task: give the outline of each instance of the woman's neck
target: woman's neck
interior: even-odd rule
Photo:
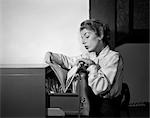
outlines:
[[[95,53],[96,51],[96,56],[100,55],[98,54],[107,46],[103,43],[100,43],[99,47],[98,45],[96,50]]]

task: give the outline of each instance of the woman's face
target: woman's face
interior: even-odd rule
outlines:
[[[97,48],[99,45],[99,41],[100,43],[99,37],[95,34],[96,33],[92,31],[87,29],[84,29],[80,31],[81,36],[82,40],[82,43],[89,52],[96,52],[98,48]]]

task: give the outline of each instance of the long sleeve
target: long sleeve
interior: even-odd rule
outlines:
[[[45,61],[47,64],[55,62],[53,63],[56,63],[62,67],[67,69],[71,69],[75,64],[77,60],[83,58],[87,58],[88,56],[88,54],[82,54],[78,56],[71,57],[61,54],[49,52],[47,52],[45,56]]]
[[[93,91],[96,95],[99,94],[104,94],[111,89],[111,86],[114,80],[117,70],[118,63],[119,59],[119,57],[118,53],[115,53],[115,54],[108,56],[106,60],[105,58],[103,62],[105,64],[101,65],[100,65],[101,67],[98,71],[97,66],[93,65],[91,65],[88,69],[89,73],[88,82],[89,86],[91,87]]]
[[[70,68],[74,65],[75,61],[75,58],[71,57],[73,58],[64,55],[62,54],[55,53],[49,52],[47,52],[45,56],[45,62],[48,64],[53,62],[56,63],[62,67],[68,69],[72,69]]]

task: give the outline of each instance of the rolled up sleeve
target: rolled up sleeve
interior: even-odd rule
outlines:
[[[95,94],[95,95],[100,94],[104,94],[108,91],[109,91],[114,80],[117,70],[118,63],[119,57],[119,55],[115,55],[108,59],[106,63],[106,64],[98,70],[96,65],[91,65],[88,69],[89,73],[88,78],[88,83],[89,85],[92,89]]]
[[[71,57],[61,54],[49,52],[47,52],[44,59],[47,64],[52,63],[56,63],[62,67],[67,69],[71,69],[75,64],[77,60],[84,57],[84,55],[82,55]]]

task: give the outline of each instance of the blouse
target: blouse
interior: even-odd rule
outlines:
[[[86,58],[93,60],[94,62],[100,66],[100,68],[99,69],[96,65],[92,65],[87,68],[87,71],[89,71],[88,78],[88,84],[92,89],[95,95],[98,95],[104,98],[109,98],[116,97],[121,94],[123,71],[123,61],[121,55],[117,52],[110,49],[109,46],[106,46],[99,54],[97,57],[95,52],[94,52],[82,54],[76,57],[69,57],[65,55],[56,53],[52,53],[48,52],[46,55],[45,62],[47,63],[51,63],[49,62],[53,61],[58,64],[62,67],[64,68],[71,69],[75,64],[77,60],[77,59]]]

